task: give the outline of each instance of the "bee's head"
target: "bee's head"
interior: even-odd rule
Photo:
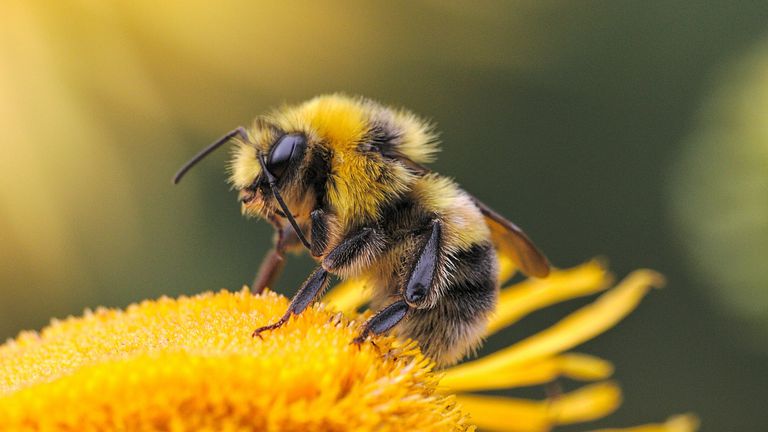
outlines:
[[[244,214],[272,219],[275,215],[281,218],[286,218],[285,210],[278,200],[282,199],[294,218],[300,221],[306,220],[313,208],[317,198],[308,186],[308,181],[312,176],[307,174],[309,157],[312,152],[310,148],[310,139],[303,131],[286,131],[260,118],[245,136],[237,138],[235,150],[230,165],[230,181],[234,189],[238,191]]]
[[[377,217],[383,203],[407,191],[415,175],[411,164],[429,162],[437,149],[437,141],[429,124],[406,111],[391,109],[365,99],[336,94],[318,97],[299,105],[280,108],[269,115],[258,118],[250,129],[238,128],[203,150],[182,167],[174,178],[175,183],[194,165],[213,150],[230,141],[235,145],[230,165],[230,184],[238,191],[245,215],[259,216],[271,221],[287,219],[297,231],[316,207],[330,210],[343,222],[349,223]]]
[[[299,105],[283,107],[257,120],[247,131],[244,138],[237,138],[237,145],[230,166],[230,182],[240,193],[244,214],[266,217],[277,213],[276,198],[269,194],[267,171],[274,176],[277,190],[298,220],[304,218],[317,206],[333,211],[342,221],[361,221],[366,218],[376,217],[382,202],[395,197],[407,189],[413,178],[413,171],[402,164],[398,156],[417,162],[429,161],[436,150],[436,141],[429,124],[404,111],[394,110],[365,99],[335,94],[317,97]]]

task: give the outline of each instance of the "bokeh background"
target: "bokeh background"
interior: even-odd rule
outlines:
[[[410,109],[434,120],[442,131],[443,151],[433,168],[456,178],[464,187],[524,227],[557,266],[566,267],[603,255],[619,277],[640,266],[658,269],[668,276],[668,287],[649,296],[638,310],[617,328],[582,348],[613,360],[627,396],[623,407],[598,425],[633,425],[690,410],[702,416],[704,431],[760,431],[768,429],[768,40],[768,2],[758,1],[447,2],[243,2],[65,1],[5,0],[0,11],[0,338],[100,305],[122,307],[142,299],[238,288],[251,280],[271,235],[269,225],[241,218],[235,196],[225,183],[226,151],[211,157],[174,188],[168,180],[177,167],[201,147],[273,106],[333,91],[361,94]],[[488,342],[488,349],[510,343],[553,321],[581,303],[575,301],[537,314]],[[277,288],[291,293],[311,267],[309,259],[296,259]],[[530,395],[544,396],[543,388],[532,388]]]

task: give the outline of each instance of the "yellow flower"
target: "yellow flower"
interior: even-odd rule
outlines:
[[[261,340],[250,338],[253,327],[276,320],[288,306],[285,298],[270,292],[256,297],[247,291],[210,293],[176,299],[163,298],[128,307],[125,311],[102,309],[52,324],[40,333],[26,332],[0,347],[0,430],[80,430],[353,431],[431,431],[488,429],[514,431],[547,431],[554,425],[581,422],[605,416],[620,405],[620,390],[607,379],[613,371],[609,362],[591,356],[563,352],[609,328],[631,311],[650,287],[661,283],[661,276],[649,271],[637,271],[593,302],[544,331],[496,353],[438,372],[413,342],[399,342],[393,337],[378,337],[374,344],[350,345],[364,318],[351,311],[364,301],[362,281],[345,283],[317,304]],[[556,273],[544,280],[528,280],[503,290],[498,313],[489,326],[490,333],[512,323],[526,314],[559,301],[604,290],[609,284],[609,275],[595,262]],[[599,382],[550,400],[531,401],[466,394],[471,391],[545,383],[559,376]],[[662,424],[641,426],[631,431],[691,431],[697,426],[694,416],[677,416]]]

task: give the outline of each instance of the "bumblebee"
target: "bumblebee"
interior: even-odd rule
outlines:
[[[176,184],[190,168],[215,149],[230,142],[235,146],[229,169],[231,185],[237,190],[244,215],[266,218],[276,229],[273,248],[266,254],[253,287],[255,293],[272,284],[284,266],[284,253],[305,247],[319,264],[294,296],[284,316],[274,323],[254,330],[254,337],[286,324],[291,316],[300,314],[327,288],[330,273],[342,278],[363,277],[373,286],[372,309],[377,311],[364,325],[355,344],[393,329],[399,337],[417,340],[423,352],[442,366],[454,364],[480,345],[489,315],[494,311],[499,291],[497,253],[510,257],[521,271],[530,276],[545,277],[549,272],[548,261],[521,229],[460,188],[454,181],[423,166],[432,160],[439,147],[433,126],[408,111],[393,109],[367,99],[335,94],[320,96],[299,105],[284,107],[257,119],[250,128],[238,127],[200,152],[179,170],[173,180]]]

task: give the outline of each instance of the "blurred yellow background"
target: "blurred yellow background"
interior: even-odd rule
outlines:
[[[201,147],[273,106],[335,91],[360,94],[412,110],[437,122],[444,144],[435,169],[450,176],[526,229],[558,266],[566,267],[602,254],[620,275],[640,265],[655,268],[669,276],[668,288],[650,297],[637,314],[587,349],[616,361],[620,380],[629,389],[626,405],[605,424],[632,424],[665,417],[669,412],[698,411],[706,430],[764,430],[768,425],[765,384],[768,378],[768,210],[768,5],[763,2],[487,2],[481,4],[435,1],[362,3],[344,2],[173,2],[76,0],[59,2],[7,0],[0,7],[0,334],[4,338],[97,305],[120,307],[145,298],[238,287],[250,282],[271,235],[269,225],[241,218],[235,196],[224,182],[225,151],[206,160],[176,188],[168,181],[176,168]],[[489,347],[504,345],[559,317],[572,304],[533,317],[489,343]],[[290,294],[311,268],[306,257],[292,266],[277,288]]]

